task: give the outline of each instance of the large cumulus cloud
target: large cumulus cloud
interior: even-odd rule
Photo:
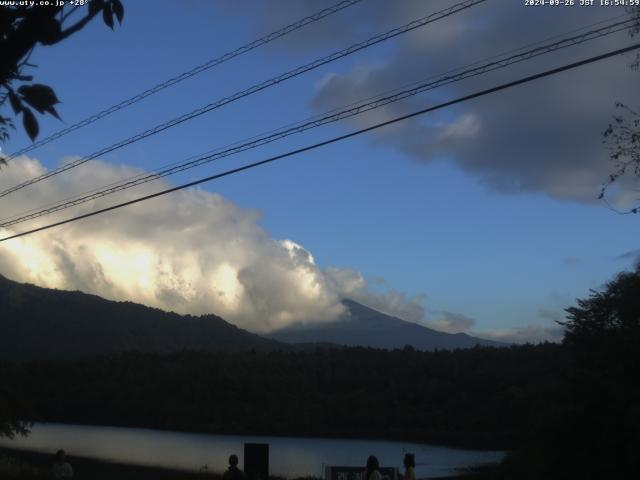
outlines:
[[[0,244],[0,273],[15,280],[61,289],[76,289],[118,300],[128,300],[182,313],[198,314],[215,313],[242,327],[259,332],[263,332],[306,321],[332,321],[345,313],[341,300],[345,297],[363,300],[390,313],[403,316],[419,307],[403,296],[387,292],[369,293],[367,283],[360,273],[350,269],[319,268],[311,253],[293,241],[272,239],[258,226],[259,212],[241,208],[214,193],[193,189],[138,204],[113,212]],[[109,183],[141,172],[129,167],[94,162],[32,186],[2,200],[2,217],[37,207],[89,188]],[[0,174],[0,188],[5,188],[46,171],[37,160],[24,157],[12,161]],[[163,180],[134,191],[123,192],[117,201],[127,200],[168,186]],[[111,204],[115,199],[106,197],[77,208],[72,214],[83,213]],[[33,227],[71,216],[68,211],[34,221],[26,226]],[[8,229],[0,229],[1,236],[26,229],[22,224]]]
[[[367,281],[361,273],[351,268],[319,267],[309,251],[292,240],[272,239],[257,223],[259,212],[242,208],[214,193],[191,189],[42,232],[0,243],[0,274],[15,280],[52,288],[79,290],[118,300],[127,300],[188,314],[216,313],[239,326],[257,332],[267,332],[300,322],[335,321],[348,315],[340,300],[349,298],[388,314],[449,333],[467,332],[477,336],[515,342],[560,340],[561,329],[533,325],[522,328],[489,331],[481,329],[475,320],[462,313],[425,310],[426,294],[409,296],[387,284],[382,277]],[[113,165],[97,161],[22,190],[3,199],[1,217],[5,218],[141,172],[125,165]],[[46,172],[36,159],[21,157],[0,172],[0,190]],[[116,200],[106,197],[67,211],[10,228],[0,228],[0,237],[110,205]],[[168,183],[160,180],[136,190],[120,193],[119,202],[168,187]]]
[[[438,314],[437,318],[428,322],[428,326],[434,329],[450,333],[454,333],[469,332],[475,324],[475,320],[463,314],[448,311],[444,310]]]

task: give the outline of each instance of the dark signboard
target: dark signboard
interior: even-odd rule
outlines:
[[[269,444],[253,443],[244,443],[244,467],[246,478],[249,480],[267,480],[269,473]]]

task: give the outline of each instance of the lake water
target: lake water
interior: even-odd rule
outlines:
[[[504,452],[464,450],[415,443],[384,441],[252,436],[200,434],[143,429],[59,424],[34,424],[31,435],[10,440],[0,437],[0,446],[54,453],[58,449],[63,449],[71,456],[79,456],[130,464],[157,466],[185,470],[197,471],[206,465],[209,471],[222,471],[226,468],[228,456],[232,453],[238,454],[242,466],[243,443],[269,443],[270,473],[288,478],[308,475],[323,476],[324,466],[364,466],[368,455],[377,455],[381,466],[400,467],[405,452],[415,453],[416,463],[416,477],[423,478],[452,475],[460,468],[499,461],[503,456]]]

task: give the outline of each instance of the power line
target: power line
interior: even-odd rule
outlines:
[[[280,29],[204,63],[156,85],[121,102],[54,133],[11,154],[3,159],[6,161],[45,145],[74,131],[89,125],[115,112],[130,106],[152,95],[241,55],[249,52],[308,25],[316,22],[362,1],[363,0],[343,0],[336,4],[297,21]]]
[[[280,75],[197,109],[114,144],[75,161],[67,163],[63,166],[0,192],[0,198],[4,196],[85,163],[91,160],[148,137],[156,134],[230,103],[295,77],[324,65],[400,35],[416,29],[469,8],[487,0],[466,0],[454,5],[406,24],[370,38],[366,41],[355,44]]]
[[[187,183],[135,199],[64,220],[5,237],[0,239],[1,242],[20,237],[104,213],[147,200],[237,173],[309,151],[341,141],[402,121],[437,110],[473,99],[487,95],[546,77],[632,51],[640,48],[640,42],[633,45],[539,73],[483,90],[449,101],[383,122],[346,134],[278,155],[256,162],[232,169]]]
[[[137,175],[123,181],[113,183],[104,187],[80,194],[72,198],[34,209],[0,220],[0,227],[8,227],[72,207],[124,190],[138,186],[164,177],[279,140],[283,138],[347,118],[355,116],[436,88],[503,68],[542,55],[609,35],[627,29],[633,20],[628,20],[611,23],[600,28],[544,45],[453,74],[446,75],[434,81],[414,84],[413,88],[402,90],[394,90],[392,95],[377,95],[372,101],[355,103],[335,113],[329,112],[306,121],[276,130],[264,136],[257,136],[244,143],[239,142],[212,152],[207,152],[179,163],[175,163],[149,173]]]

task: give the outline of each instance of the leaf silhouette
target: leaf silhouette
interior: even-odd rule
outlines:
[[[117,18],[119,24],[122,24],[122,22],[124,15],[124,8],[120,0],[112,0],[112,5],[113,11],[115,14]]]
[[[34,114],[30,109],[24,107],[23,112],[23,125],[27,133],[33,142],[37,136],[39,132],[39,126]]]
[[[15,114],[18,114],[23,108],[22,103],[18,96],[12,91],[9,91],[8,95],[11,106]]]
[[[112,9],[110,3],[106,3],[103,8],[103,18],[104,22],[107,26],[113,30],[114,26],[113,15]]]
[[[41,114],[48,112],[57,117],[57,112],[53,109],[53,105],[60,103],[52,88],[46,85],[38,84],[29,85],[21,86],[18,90],[24,100]]]

